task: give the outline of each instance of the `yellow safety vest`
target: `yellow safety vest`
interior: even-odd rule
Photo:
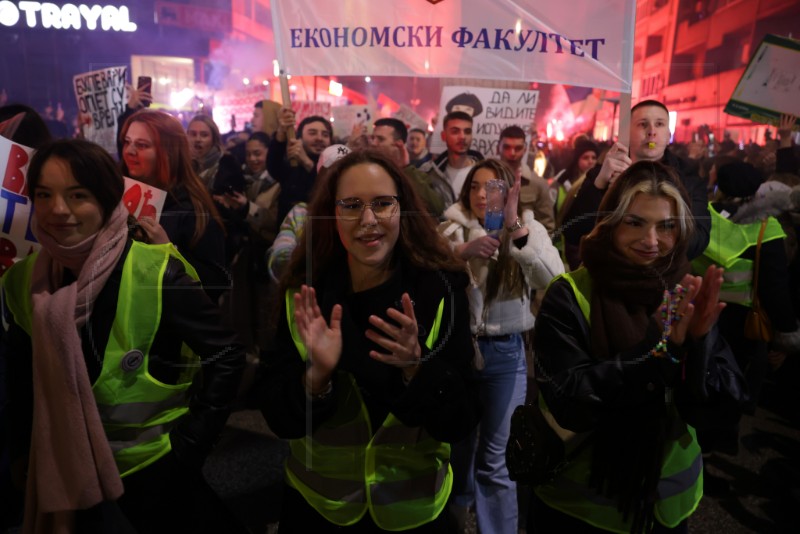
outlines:
[[[666,446],[660,479],[657,488],[658,495],[654,509],[655,518],[664,525],[671,528],[676,526],[693,513],[699,504],[703,493],[703,468],[701,452],[694,428],[683,422],[675,411],[672,433]],[[592,453],[590,446],[583,449],[578,455],[553,482],[535,488],[536,495],[550,507],[600,528],[623,534],[630,532],[632,523],[624,521],[622,513],[618,511],[616,500],[600,495],[588,485],[591,467]],[[590,310],[592,281],[588,271],[584,266],[572,272],[564,274],[554,280],[563,277],[570,285],[584,317],[590,325]]]
[[[762,221],[746,224],[738,224],[724,217],[709,203],[708,207],[712,222],[709,243],[703,254],[692,261],[692,269],[695,274],[703,275],[710,264],[724,267],[723,282],[720,292],[720,301],[752,307],[753,269],[753,260],[741,258],[741,254],[751,247],[757,245]],[[787,237],[780,224],[774,217],[768,217],[762,243]]]
[[[133,241],[123,266],[116,312],[105,351],[101,371],[92,388],[99,413],[121,476],[129,475],[153,463],[171,450],[169,432],[179,418],[188,412],[188,389],[199,366],[199,359],[184,345],[181,354],[184,369],[177,385],[165,384],[153,378],[148,371],[149,352],[160,323],[162,307],[162,282],[169,258],[174,256],[183,263],[187,273],[197,281],[198,277],[193,268],[178,252],[172,244],[149,245]],[[32,332],[31,276],[38,253],[34,253],[11,267],[2,280],[8,308],[17,324],[30,336]]]
[[[335,391],[336,413],[312,434],[303,438],[290,440],[290,455],[286,462],[285,471],[289,484],[300,492],[309,504],[331,523],[343,526],[355,524],[369,511],[376,525],[384,530],[397,531],[415,528],[434,520],[444,508],[452,487],[452,471],[449,460],[450,445],[433,439],[422,427],[408,427],[390,413],[373,436],[368,412],[354,378],[349,372],[337,371],[337,387]],[[294,321],[293,290],[286,291],[287,320],[295,346],[304,361],[309,356]],[[438,338],[444,306],[443,298],[425,344],[430,350]]]

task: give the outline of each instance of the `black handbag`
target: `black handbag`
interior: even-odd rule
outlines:
[[[537,403],[517,406],[512,414],[509,439],[506,449],[506,463],[510,479],[522,485],[536,486],[550,482],[575,458],[589,440],[585,434],[580,435],[565,431],[563,435],[568,435],[569,449],[565,440],[553,427]]]

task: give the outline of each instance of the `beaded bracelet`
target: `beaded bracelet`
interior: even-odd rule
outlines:
[[[673,291],[665,291],[664,298],[661,307],[661,313],[663,325],[662,337],[652,350],[649,351],[648,355],[656,358],[669,357],[675,363],[680,363],[680,360],[674,357],[668,350],[668,343],[671,335],[672,325],[680,320],[681,317],[677,314],[677,308],[686,292],[686,288],[677,283]],[[670,297],[678,297],[673,299]]]

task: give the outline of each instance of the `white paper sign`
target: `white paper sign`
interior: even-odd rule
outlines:
[[[0,136],[0,169],[2,180],[0,191],[0,220],[2,224],[0,231],[0,276],[4,275],[7,270],[16,262],[40,248],[40,246],[30,230],[30,220],[33,210],[27,191],[27,169],[34,150],[28,147],[15,143],[4,137]]]
[[[111,154],[117,154],[117,119],[124,112],[127,101],[126,87],[127,66],[117,66],[79,74],[72,78],[80,116],[88,123],[85,133],[87,139],[96,143],[104,148]]]
[[[166,191],[156,188],[128,177],[124,177],[125,185],[125,191],[123,197],[123,202],[128,211],[132,215],[138,220],[142,217],[150,217],[159,222],[167,195]]]

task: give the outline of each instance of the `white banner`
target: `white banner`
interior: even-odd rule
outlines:
[[[89,124],[84,130],[87,139],[100,145],[113,155],[117,154],[116,136],[117,132],[117,119],[124,112],[127,101],[127,92],[125,87],[128,70],[126,66],[111,67],[80,74],[73,77],[74,88],[80,115]]]
[[[527,147],[530,139],[530,130],[534,122],[539,92],[534,90],[499,89],[482,87],[448,86],[443,88],[438,114],[439,118],[432,136],[430,149],[435,155],[447,149],[441,137],[443,126],[442,122],[446,114],[452,111],[465,111],[473,117],[473,140],[470,148],[479,151],[486,157],[496,156],[500,133],[508,126],[517,125],[525,131]]]
[[[361,75],[453,77],[562,83],[631,92],[635,0],[575,0],[556,2],[542,2],[534,0],[409,0],[401,2],[366,0],[271,0],[276,51],[280,64],[289,75]]]

